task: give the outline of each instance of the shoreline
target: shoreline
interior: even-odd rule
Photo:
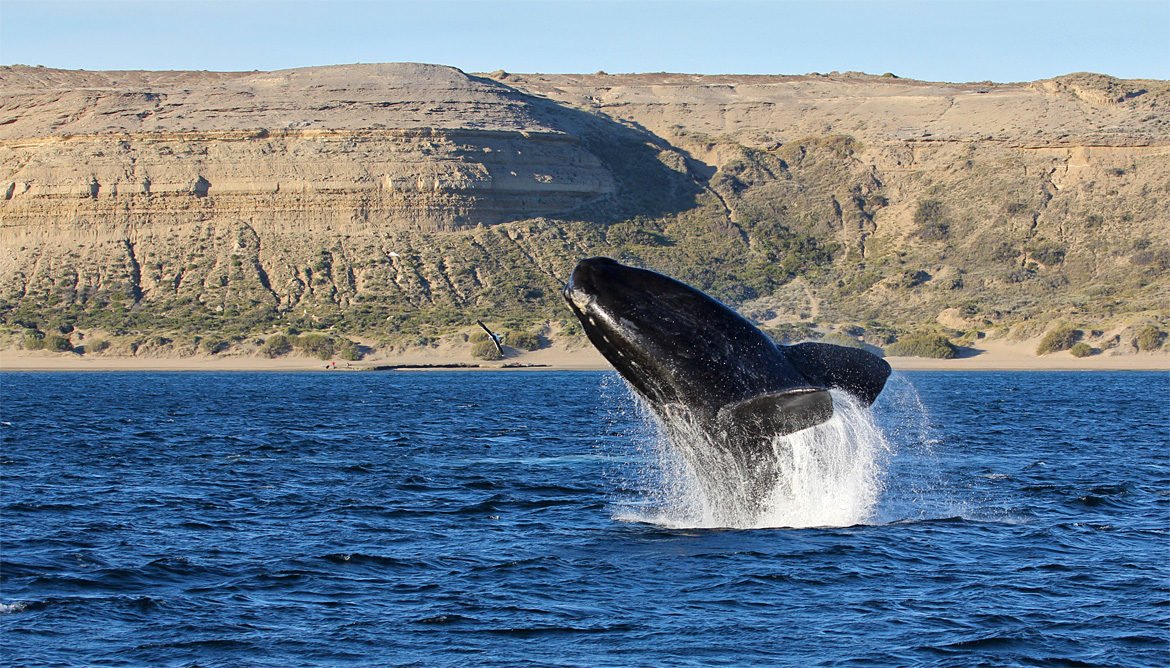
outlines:
[[[278,372],[301,371],[339,372],[368,371],[611,371],[609,363],[591,348],[557,349],[518,354],[499,361],[481,361],[451,350],[382,356],[354,362],[328,361],[308,357],[214,356],[151,357],[85,356],[74,353],[49,353],[41,351],[0,350],[0,372],[31,371],[157,371]],[[1170,371],[1170,353],[1162,352],[1121,355],[1098,355],[1078,359],[1065,352],[1039,356],[1031,354],[1022,345],[1005,343],[989,346],[973,354],[949,360],[907,357],[886,357],[895,371]]]

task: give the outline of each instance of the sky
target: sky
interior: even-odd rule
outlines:
[[[76,69],[125,69],[266,70],[333,64],[409,61],[451,65],[469,72],[659,72],[774,74],[856,71],[938,81],[1028,81],[1084,70],[1126,78],[1170,79],[1170,0],[267,0],[0,0],[0,64],[23,64]]]

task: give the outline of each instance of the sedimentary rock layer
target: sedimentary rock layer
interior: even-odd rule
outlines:
[[[1055,311],[1104,317],[1153,309],[1165,291],[1170,254],[1165,235],[1170,199],[1170,84],[1083,74],[1023,84],[942,84],[854,74],[767,76],[470,74],[436,65],[384,64],[241,73],[64,71],[17,66],[0,68],[0,310],[12,318],[176,313],[171,325],[210,314],[201,326],[242,318],[244,328],[294,317],[325,317],[363,329],[445,307],[513,309],[520,314],[544,314],[555,302],[557,283],[576,256],[593,253],[624,255],[677,273],[755,309],[761,320],[934,321],[976,327]]]

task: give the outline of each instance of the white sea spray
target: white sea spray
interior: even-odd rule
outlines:
[[[701,427],[684,412],[670,412],[664,417],[656,417],[649,411],[642,411],[648,420],[653,420],[656,437],[652,440],[649,469],[643,474],[642,486],[650,497],[647,507],[626,514],[624,518],[679,528],[747,528],[849,526],[871,521],[882,490],[890,446],[868,409],[843,392],[833,392],[834,416],[824,423],[789,435],[766,436],[755,454],[746,458],[717,442],[721,436]]]

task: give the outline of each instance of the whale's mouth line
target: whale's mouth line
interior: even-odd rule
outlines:
[[[571,293],[567,291],[566,295],[571,309],[578,318],[590,339],[602,354],[614,364],[616,359],[624,360],[628,358],[628,354],[621,351],[623,346],[632,346],[632,341],[621,333],[622,329],[616,322],[614,317],[603,309],[597,308],[589,308],[596,304],[596,297],[585,292],[584,300],[577,297],[583,293],[578,290]]]

